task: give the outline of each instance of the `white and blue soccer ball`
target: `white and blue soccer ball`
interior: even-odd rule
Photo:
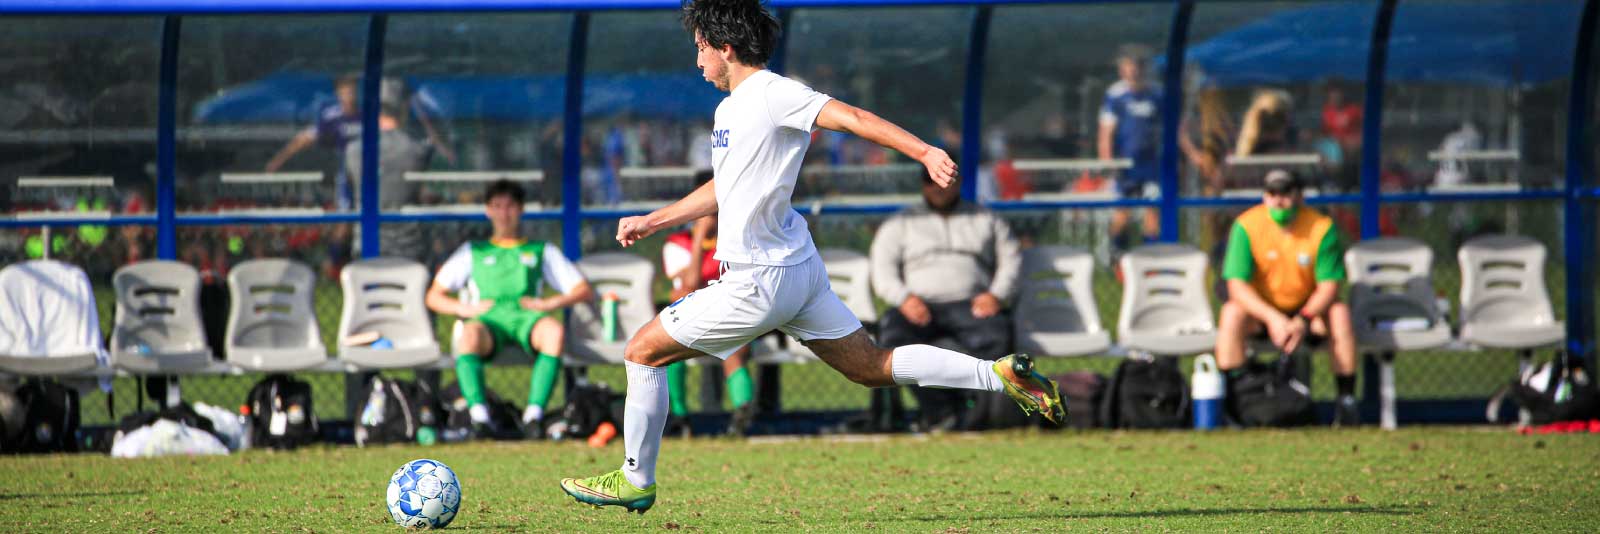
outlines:
[[[402,465],[392,476],[387,489],[385,503],[396,525],[408,528],[444,528],[454,519],[459,509],[461,498],[461,486],[453,471],[443,463],[428,459],[417,459]]]

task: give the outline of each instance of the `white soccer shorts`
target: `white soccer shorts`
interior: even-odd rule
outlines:
[[[723,359],[758,337],[776,329],[803,341],[842,338],[861,328],[862,324],[833,291],[824,265],[819,256],[814,255],[800,264],[784,267],[725,263],[721,279],[674,302],[657,316],[668,335],[684,346]]]

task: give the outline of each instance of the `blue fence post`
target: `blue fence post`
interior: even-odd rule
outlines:
[[[1166,63],[1162,79],[1162,95],[1161,108],[1162,120],[1160,168],[1160,196],[1159,205],[1160,225],[1160,241],[1170,243],[1179,241],[1180,235],[1180,191],[1178,158],[1179,152],[1178,138],[1183,108],[1183,76],[1188,33],[1194,8],[1193,0],[1179,0],[1176,4],[1166,49]]]
[[[387,15],[375,14],[370,17],[367,38],[364,71],[361,90],[361,164],[360,189],[361,201],[359,205],[362,258],[373,258],[381,255],[379,234],[380,226],[379,181],[379,142],[378,119],[380,107]]]
[[[576,12],[574,16],[571,28],[564,100],[563,148],[562,165],[562,250],[568,258],[575,260],[581,256],[582,200],[581,172],[583,163],[581,159],[583,92],[589,12]]]
[[[1592,55],[1595,43],[1600,0],[1587,0],[1585,4],[1577,35],[1569,96],[1567,132],[1564,221],[1567,306],[1567,348],[1570,353],[1585,359],[1591,372],[1595,372],[1595,278],[1591,261],[1595,259],[1594,201],[1586,198],[1584,192],[1592,185],[1596,162],[1592,161],[1593,132],[1589,131],[1589,111],[1592,107],[1595,90]]]
[[[1381,191],[1382,151],[1381,141],[1384,91],[1388,43],[1397,0],[1384,0],[1378,7],[1369,45],[1369,56],[1365,84],[1365,97],[1363,105],[1362,152],[1360,179],[1361,202],[1360,209],[1360,226],[1362,240],[1379,237],[1379,212]]]
[[[1370,39],[1363,109],[1362,142],[1362,156],[1360,178],[1360,222],[1361,240],[1379,237],[1379,211],[1381,196],[1381,138],[1384,84],[1387,59],[1387,47],[1397,0],[1383,0],[1378,6]],[[1362,382],[1362,418],[1368,420],[1378,417],[1380,397],[1378,358],[1364,354],[1360,374],[1366,378]]]
[[[175,187],[175,129],[176,109],[175,94],[177,59],[182,18],[178,16],[165,16],[162,23],[161,51],[159,69],[157,136],[157,167],[155,203],[157,220],[157,259],[176,260]]]
[[[970,29],[962,116],[962,143],[960,152],[959,171],[963,179],[961,183],[961,197],[967,201],[976,201],[982,144],[982,106],[987,45],[993,6],[976,6]]]

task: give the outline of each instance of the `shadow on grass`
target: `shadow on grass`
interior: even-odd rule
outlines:
[[[1419,513],[1418,506],[1379,506],[1361,505],[1356,506],[1282,507],[1195,509],[1171,509],[1140,511],[1075,513],[1067,510],[1001,514],[986,514],[981,517],[970,515],[937,514],[897,517],[847,518],[843,521],[854,523],[912,523],[966,521],[1076,519],[1113,519],[1118,518],[1141,519],[1155,519],[1185,517],[1201,517],[1258,514],[1291,514],[1346,513],[1403,516]],[[789,524],[789,521],[765,519],[756,521],[765,524]]]
[[[89,498],[121,496],[143,494],[144,492],[129,490],[124,490],[120,491],[79,492],[65,493],[30,493],[8,494],[0,494],[0,501],[26,499],[65,498]]]
[[[1118,512],[1082,513],[1063,513],[1059,517],[1070,519],[1195,517],[1274,513],[1289,514],[1346,513],[1384,515],[1415,515],[1418,511],[1415,506],[1379,506],[1361,505],[1355,506],[1280,507],[1203,509],[1178,509]]]

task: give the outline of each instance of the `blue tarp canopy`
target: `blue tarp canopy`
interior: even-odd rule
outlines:
[[[1542,84],[1569,76],[1578,22],[1581,17],[1581,2],[1488,1],[1440,3],[1401,2],[1396,8],[1388,48],[1386,80],[1392,83],[1455,83],[1506,86]],[[1302,82],[1331,78],[1363,80],[1366,76],[1370,37],[1376,10],[1375,5],[1349,3],[1280,11],[1189,46],[1185,61],[1203,71],[1206,83],[1227,86]]]
[[[450,120],[558,120],[563,113],[565,77],[557,75],[543,76],[430,76],[405,78],[408,86],[431,102],[429,115]],[[593,74],[585,76],[584,114],[602,116],[626,113],[643,118],[708,119],[724,95],[695,72],[676,74]],[[195,106],[193,122],[212,124],[290,122],[311,122],[318,109],[333,102],[333,76],[326,74],[285,72],[225,90]]]

